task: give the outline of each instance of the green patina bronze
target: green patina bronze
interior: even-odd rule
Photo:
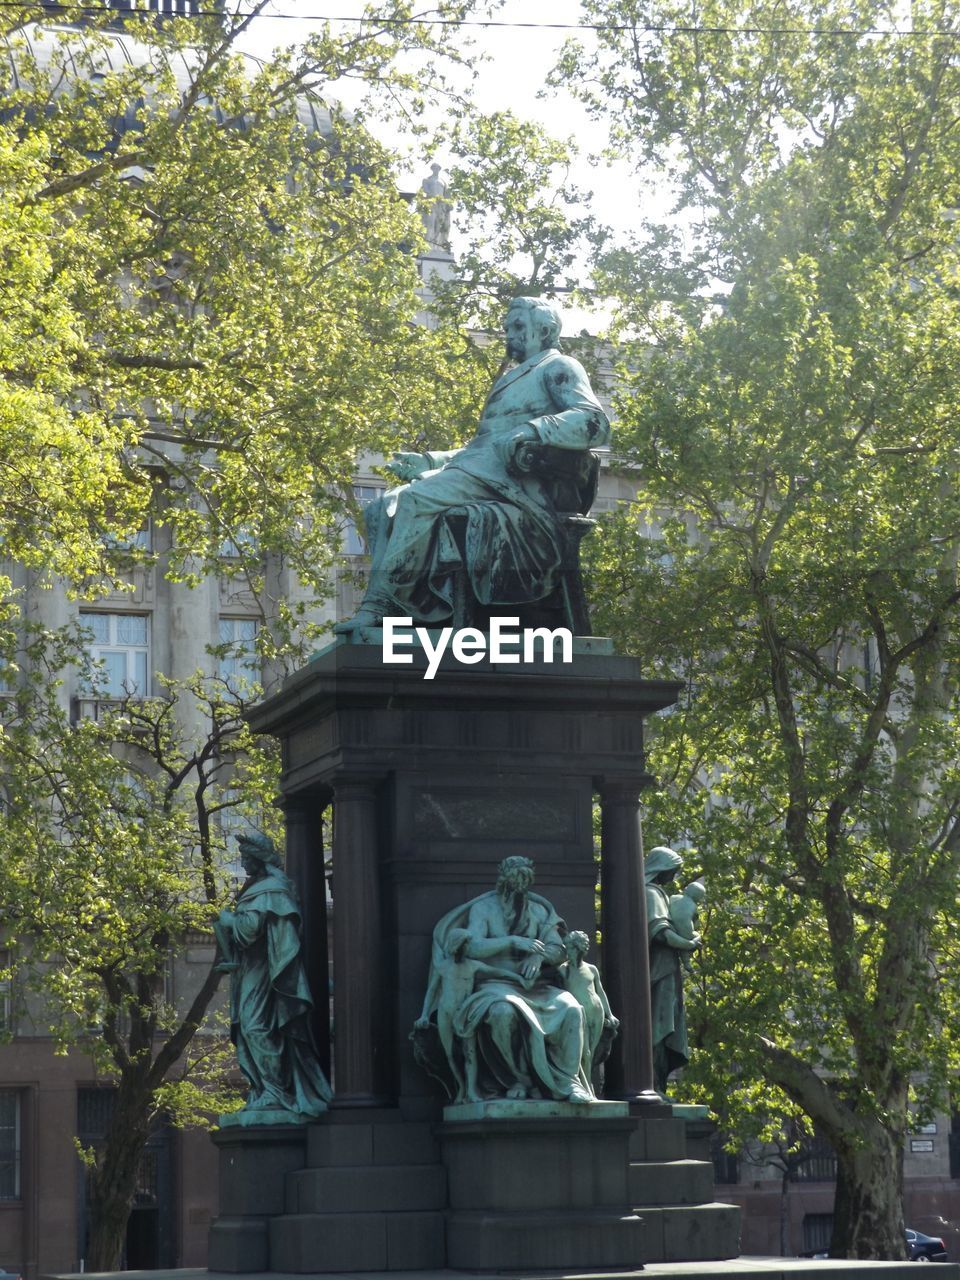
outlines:
[[[214,928],[223,958],[220,969],[231,974],[231,1033],[240,1066],[251,1087],[243,1110],[220,1118],[221,1125],[256,1125],[301,1122],[323,1113],[332,1092],[317,1062],[308,1020],[313,1004],[301,960],[300,917],[294,886],[279,867],[279,858],[272,841],[263,835],[239,837],[241,857],[248,877],[233,909],[222,911]]]
[[[700,946],[701,938],[694,928],[697,905],[704,895],[703,885],[695,881],[681,894],[671,894],[672,883],[682,864],[681,856],[667,847],[656,847],[645,858],[646,906],[649,936],[652,1028],[655,1088],[663,1095],[670,1074],[687,1063],[689,1055],[683,993],[682,959]]]
[[[371,561],[368,590],[357,615],[336,628],[345,633],[378,626],[385,616],[409,617],[424,625],[436,624],[453,615],[450,565],[464,563],[474,599],[482,606],[509,607],[543,600],[557,588],[563,559],[562,534],[549,494],[549,473],[563,473],[574,488],[586,486],[591,449],[609,443],[609,423],[580,363],[557,350],[561,320],[555,308],[539,299],[518,298],[511,303],[506,320],[506,354],[516,365],[496,379],[482,412],[476,435],[464,448],[435,453],[398,453],[387,468],[404,483],[368,506],[365,513]]]
[[[548,900],[530,891],[535,870],[530,859],[514,856],[500,863],[496,888],[447,913],[434,929],[430,973],[423,1009],[412,1034],[416,1056],[423,1066],[443,1081],[457,1103],[480,1103],[490,1099],[554,1100],[581,1105],[597,1101],[590,1074],[603,1030],[617,1027],[595,968],[585,963],[586,934],[573,934],[565,950],[562,921]]]
[[[585,960],[591,941],[583,931],[572,931],[565,939],[566,962],[561,970],[565,986],[577,999],[584,1011],[583,1072],[596,1091],[599,1084],[598,1071],[609,1055],[620,1022],[613,1014],[597,968]]]

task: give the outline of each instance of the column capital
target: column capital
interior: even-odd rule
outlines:
[[[324,787],[319,789],[300,792],[284,796],[278,803],[287,819],[314,814],[327,808],[332,801],[333,795],[331,788]]]
[[[652,774],[644,772],[630,775],[604,775],[594,779],[594,786],[603,803],[639,805],[642,792],[654,784],[656,780]]]
[[[383,782],[385,775],[378,773],[352,773],[338,775],[333,781],[332,799],[336,802],[338,800],[355,799],[359,800],[373,798],[379,785]]]

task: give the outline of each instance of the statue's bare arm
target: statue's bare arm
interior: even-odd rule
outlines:
[[[516,954],[543,956],[545,950],[544,943],[535,938],[527,938],[515,935],[496,935],[491,933],[489,914],[482,903],[472,907],[468,920],[467,927],[471,935],[471,939],[466,948],[466,953],[471,959],[484,960],[494,956],[512,952]]]
[[[602,984],[598,968],[592,965],[588,965],[593,977],[594,983],[594,990],[600,1002],[604,1015],[605,1022],[615,1027],[619,1027],[619,1020],[614,1016],[607,996]]]

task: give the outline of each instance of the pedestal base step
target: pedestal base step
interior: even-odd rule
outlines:
[[[289,1214],[358,1213],[375,1207],[384,1212],[433,1210],[446,1208],[446,1170],[440,1165],[415,1164],[411,1165],[351,1166],[344,1165],[326,1168],[311,1168],[288,1174],[286,1182],[286,1209]]]
[[[596,1210],[587,1212],[547,1211],[538,1213],[452,1212],[447,1219],[447,1266],[460,1270],[560,1270],[567,1271],[638,1267],[650,1256],[651,1240],[645,1215]]]
[[[256,1273],[266,1271],[269,1267],[269,1246],[268,1219],[245,1216],[221,1216],[211,1224],[208,1239],[208,1267],[211,1272],[242,1273]]]
[[[642,1162],[671,1162],[685,1159],[687,1155],[687,1124],[682,1118],[663,1117],[646,1119],[636,1126],[630,1139],[629,1152],[631,1161]]]
[[[445,1267],[444,1215],[441,1211],[395,1213],[378,1212],[360,1213],[321,1213],[286,1215],[272,1220],[269,1225],[270,1271],[298,1274],[365,1271],[435,1270]]]
[[[698,1262],[735,1258],[739,1255],[740,1211],[738,1206],[714,1202],[700,1205],[643,1207],[636,1210],[647,1225],[648,1250],[643,1262]]]
[[[631,1205],[637,1208],[642,1206],[691,1205],[713,1202],[714,1197],[714,1173],[712,1163],[686,1159],[666,1162],[630,1162],[628,1180]]]

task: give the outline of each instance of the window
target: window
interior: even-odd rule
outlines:
[[[0,1201],[20,1200],[20,1163],[21,1095],[18,1089],[0,1089]]]
[[[81,621],[94,635],[89,651],[90,658],[99,665],[89,676],[87,683],[89,690],[102,697],[119,698],[129,695],[148,696],[149,620],[146,615],[102,613],[83,613]]]
[[[219,660],[219,674],[226,682],[232,693],[248,691],[252,685],[259,684],[261,675],[260,659],[256,649],[257,620],[250,618],[227,618],[221,617],[219,621],[219,644],[221,648]]]
[[[152,527],[149,521],[138,530],[131,534],[120,536],[111,533],[105,535],[103,541],[108,547],[127,552],[140,552],[144,553],[152,551]]]
[[[360,530],[353,519],[349,519],[344,530],[344,552],[348,555],[364,555],[368,551],[364,534]],[[354,485],[352,490],[354,499],[362,511],[385,492],[384,488],[372,485]]]
[[[835,1151],[825,1139],[816,1136],[803,1142],[796,1165],[789,1174],[789,1179],[794,1182],[837,1181],[837,1161]]]
[[[13,981],[9,974],[10,956],[9,952],[5,950],[0,950],[0,1033],[5,1033],[13,1030]]]
[[[247,529],[236,529],[233,536],[225,536],[219,545],[218,554],[222,559],[240,559],[256,555],[258,548],[257,537]]]
[[[711,1143],[711,1156],[713,1164],[715,1182],[723,1184],[737,1184],[740,1178],[739,1169],[739,1159],[737,1154],[725,1150],[724,1141],[721,1137],[715,1136]]]
[[[833,1213],[813,1213],[804,1215],[802,1226],[802,1252],[806,1255],[828,1252],[830,1246],[833,1227]]]

